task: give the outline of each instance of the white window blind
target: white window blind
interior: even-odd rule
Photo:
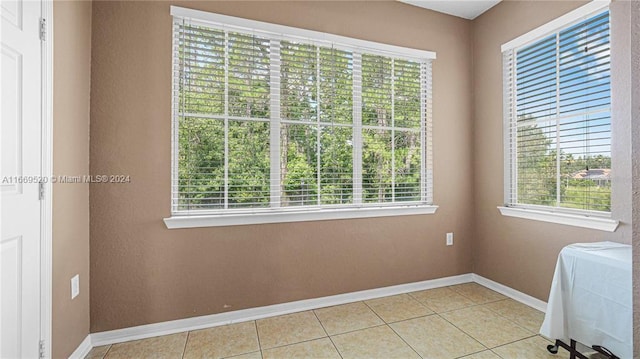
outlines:
[[[552,207],[559,211],[607,215],[611,207],[611,104],[609,11],[604,10],[575,22],[537,40],[503,52],[504,77],[505,155],[505,198],[507,206],[532,207]]]
[[[259,28],[238,26],[240,19],[208,14],[225,22],[208,21],[183,15],[191,10],[178,8],[174,14],[173,53],[173,166],[172,211],[174,215],[197,214],[254,213],[263,211],[323,208],[343,208],[371,206],[427,205],[432,203],[431,177],[431,54],[416,49],[413,57],[407,48],[394,53],[395,47],[386,45],[376,48],[369,43],[323,34],[314,39],[307,30],[283,32],[281,26],[259,23]]]

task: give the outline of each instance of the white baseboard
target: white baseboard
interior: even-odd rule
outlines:
[[[157,323],[90,334],[93,346],[105,345],[188,331],[202,329],[234,323],[259,319],[297,312],[376,298],[441,287],[470,282],[472,281],[472,273],[460,275],[399,285],[342,294],[273,305],[204,316]]]
[[[513,299],[542,312],[546,314],[547,303],[531,296],[499,283],[486,278],[474,273],[472,276],[472,281],[477,283]]]
[[[70,358],[83,358],[93,346],[100,346],[194,330],[259,319],[342,304],[411,292],[471,282],[475,282],[540,311],[545,312],[546,308],[546,303],[521,292],[476,274],[469,274],[460,275],[412,283],[323,297],[235,311],[138,326],[90,334],[78,348]]]
[[[92,342],[92,338],[91,334],[89,334],[69,357],[69,359],[83,359],[90,352],[93,347]]]

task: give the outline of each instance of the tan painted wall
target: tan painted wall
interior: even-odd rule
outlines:
[[[81,175],[89,173],[89,111],[91,44],[91,19],[92,7],[90,1],[54,1],[54,47],[53,152],[53,175]],[[54,184],[53,190],[53,358],[66,358],[73,352],[89,333],[89,187],[85,184]],[[80,295],[74,299],[70,300],[70,279],[76,274],[80,275]]]
[[[625,22],[623,18],[626,11],[624,2],[614,2],[611,7],[612,25],[612,60],[614,68],[612,79],[613,103],[612,118],[613,128],[612,165],[615,170],[612,193],[612,217],[623,221],[615,234],[567,226],[501,216],[496,206],[504,204],[503,191],[503,161],[502,70],[501,45],[583,4],[583,2],[563,1],[504,1],[475,20],[473,24],[474,140],[474,180],[476,235],[473,240],[473,261],[474,272],[545,301],[547,300],[557,256],[562,247],[570,243],[608,240],[631,243],[631,227],[630,122],[628,98],[628,84],[623,83],[629,78],[628,66],[618,67],[626,61],[624,48],[628,46],[628,30],[616,28],[616,24]]]
[[[471,22],[394,2],[359,3],[355,2],[207,2],[182,4],[187,7],[387,43],[436,51],[438,57],[434,65],[434,106],[435,202],[441,207],[435,215],[177,230],[167,230],[161,220],[170,215],[170,136],[171,32],[170,1],[150,2],[97,2],[93,3],[91,127],[91,174],[126,174],[132,177],[132,184],[91,185],[91,331],[96,332],[144,324],[355,291],[471,272],[472,209],[471,54]],[[445,232],[455,231],[455,246],[445,247]]]

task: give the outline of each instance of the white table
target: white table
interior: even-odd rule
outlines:
[[[632,358],[632,265],[631,246],[612,242],[599,242],[584,244],[574,244],[564,247],[559,255],[552,284],[545,318],[539,333],[549,338],[561,340],[567,344],[572,339],[587,346],[598,345],[605,347],[622,359]]]

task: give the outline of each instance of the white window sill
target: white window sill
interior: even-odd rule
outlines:
[[[503,207],[499,206],[498,208],[503,216],[515,217],[520,218],[540,221],[598,230],[610,232],[614,232],[617,228],[620,222],[612,219],[589,216],[546,211],[511,207]]]
[[[168,229],[209,227],[275,223],[310,221],[346,219],[365,218],[410,215],[434,214],[439,206],[432,205],[419,205],[421,206],[375,207],[348,208],[342,209],[286,210],[257,212],[253,213],[201,215],[176,215],[163,219]]]

